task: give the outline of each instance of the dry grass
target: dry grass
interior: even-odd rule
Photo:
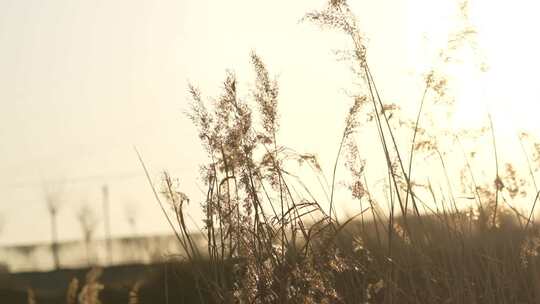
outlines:
[[[416,115],[411,120],[402,113],[398,104],[384,103],[369,66],[368,51],[353,14],[345,0],[331,0],[323,10],[308,13],[303,20],[342,32],[350,40],[351,50],[345,52],[360,85],[347,114],[331,177],[327,179],[315,155],[298,153],[279,144],[277,135],[280,129],[278,107],[279,87],[258,55],[252,53],[251,60],[256,76],[249,99],[241,98],[235,74],[229,71],[223,84],[223,93],[208,104],[197,87],[189,86],[192,104],[188,115],[198,129],[200,139],[208,157],[208,163],[201,166],[201,176],[206,186],[206,196],[203,202],[205,246],[197,245],[188,228],[185,208],[190,199],[179,190],[177,182],[166,173],[160,191],[154,188],[157,200],[183,249],[184,276],[192,277],[200,303],[540,303],[539,276],[540,233],[533,219],[539,192],[534,178],[540,167],[540,144],[524,132],[520,138],[529,169],[525,178],[513,164],[500,164],[492,124],[478,131],[450,132],[437,127],[440,118],[435,109],[452,107],[447,91],[448,81],[440,71],[434,69],[426,75],[423,92]],[[373,132],[384,160],[386,175],[381,190],[371,191],[365,168],[373,162],[361,153],[356,141],[361,132]],[[345,220],[338,217],[336,197],[338,167],[344,164],[351,176],[346,184],[361,212]],[[495,175],[484,179],[473,151],[467,151],[462,143],[478,141],[482,137],[492,140]],[[66,297],[68,303],[75,303],[77,294],[79,303],[99,303],[99,271],[89,273],[86,283],[78,293],[78,282],[73,282]],[[453,53],[475,34],[466,21],[464,28],[450,38],[448,48],[441,52],[441,62],[450,63]],[[293,171],[299,164],[311,168],[326,195],[319,197]],[[462,156],[462,166],[454,176],[448,166],[448,157],[458,149]],[[529,211],[524,212],[514,206],[531,197],[535,198]],[[131,289],[129,303],[139,303],[138,284]],[[456,193],[466,194],[471,204],[464,208],[457,205],[460,198]],[[183,287],[168,285],[166,280],[164,290]],[[28,303],[36,302],[29,289]],[[467,5],[460,7],[465,20]]]
[[[318,198],[290,169],[294,163],[308,164],[320,180],[326,179],[314,155],[297,153],[279,144],[278,84],[271,77],[262,59],[253,53],[250,58],[257,76],[250,100],[240,99],[234,72],[227,72],[223,91],[208,107],[196,86],[188,87],[193,101],[189,116],[197,128],[209,162],[201,167],[201,175],[207,187],[206,197],[201,206],[205,210],[204,229],[207,246],[199,248],[188,231],[184,209],[189,200],[178,188],[174,180],[165,173],[162,193],[174,211],[171,217],[156,191],[156,196],[190,262],[201,303],[540,303],[538,272],[539,231],[532,220],[534,207],[525,215],[512,205],[532,194],[537,197],[538,189],[533,189],[510,163],[500,168],[492,124],[478,132],[450,133],[437,130],[431,121],[436,114],[424,111],[431,105],[449,106],[446,89],[448,81],[435,69],[426,75],[424,92],[415,119],[401,117],[399,105],[383,102],[370,69],[367,49],[354,17],[345,0],[332,0],[324,10],[308,13],[303,19],[342,32],[351,40],[350,62],[361,85],[347,116],[329,185],[320,184],[329,197]],[[474,153],[463,152],[463,168],[456,182],[446,167],[448,152],[443,149],[445,141],[455,147],[465,141],[488,135],[491,129],[496,170],[493,183],[481,182],[472,167]],[[369,126],[374,127],[387,168],[386,182],[382,194],[369,191],[364,167],[370,162],[360,155],[354,136]],[[342,223],[337,216],[335,197],[337,167],[344,157],[351,176],[348,186],[354,199],[364,206],[360,213]],[[436,189],[429,178],[422,182],[413,176],[414,160],[419,157],[436,162],[442,171],[448,187]],[[468,25],[449,40],[449,48],[440,53],[442,61],[449,62],[453,52],[475,32]],[[475,203],[466,208],[458,207],[454,188],[456,184]],[[524,149],[533,183],[539,157],[538,148],[530,160],[524,144]],[[467,17],[466,4],[461,6],[462,17]],[[386,197],[387,208],[380,203],[380,196]],[[531,142],[524,134],[521,140]]]
[[[308,187],[289,170],[293,163],[308,164],[321,181],[326,179],[314,155],[297,153],[278,144],[278,84],[271,77],[261,58],[254,54],[250,57],[257,76],[250,100],[240,99],[235,74],[227,72],[223,93],[208,106],[196,86],[188,87],[193,100],[189,116],[197,128],[210,163],[201,166],[202,177],[207,187],[206,197],[201,206],[205,210],[204,229],[207,247],[201,248],[194,243],[187,228],[184,207],[189,201],[169,175],[165,175],[162,193],[174,211],[172,218],[156,195],[186,254],[186,260],[193,262],[193,273],[202,303],[535,303],[540,301],[538,293],[538,248],[540,237],[532,219],[534,206],[528,214],[522,214],[511,203],[539,190],[530,188],[510,163],[500,169],[492,125],[479,131],[454,134],[442,132],[429,123],[435,114],[424,111],[431,104],[449,106],[446,89],[448,82],[438,71],[433,70],[425,77],[425,87],[417,115],[411,120],[401,116],[399,105],[383,102],[370,69],[366,45],[346,1],[330,1],[325,9],[307,14],[305,20],[343,32],[351,41],[350,61],[361,86],[348,113],[329,185],[320,184],[329,195],[327,199],[314,197]],[[496,171],[493,183],[480,183],[472,168],[472,154],[464,153],[464,165],[456,183],[446,168],[447,151],[443,150],[445,141],[454,145],[486,135],[490,129],[492,137]],[[387,176],[383,192],[389,208],[382,207],[378,194],[368,190],[365,168],[369,161],[361,157],[354,136],[369,126],[374,126],[386,164]],[[343,223],[337,216],[335,197],[337,168],[343,156],[351,175],[348,186],[354,199],[366,207],[358,214]],[[449,186],[435,190],[429,178],[423,183],[413,177],[415,158],[435,160]],[[468,26],[450,39],[448,49],[440,53],[442,61],[449,62],[453,52],[475,32]],[[467,208],[458,208],[452,186],[456,184],[476,203]],[[402,147],[404,138],[409,138],[408,151]],[[530,174],[534,179],[535,165],[530,163]],[[461,11],[466,18],[466,5],[461,5]]]

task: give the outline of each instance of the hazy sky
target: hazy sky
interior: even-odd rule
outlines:
[[[305,12],[322,7],[323,1],[274,1],[236,0],[232,1],[54,0],[0,0],[0,217],[4,218],[4,228],[0,235],[0,244],[45,241],[51,237],[44,196],[44,183],[62,194],[59,218],[61,239],[79,238],[81,234],[74,215],[83,203],[92,204],[101,215],[100,190],[104,183],[110,187],[114,235],[130,233],[124,214],[128,204],[137,207],[139,233],[166,231],[167,227],[152,197],[132,146],[139,149],[155,177],[165,168],[179,177],[187,193],[194,197],[198,196],[197,180],[198,164],[204,160],[195,130],[182,112],[188,108],[186,89],[188,81],[195,82],[207,96],[218,92],[226,69],[235,70],[247,97],[252,74],[249,63],[249,51],[254,50],[265,60],[271,73],[277,75],[281,86],[282,135],[282,141],[298,150],[318,153],[326,166],[330,165],[349,101],[340,89],[350,87],[346,65],[336,62],[332,51],[346,46],[344,37],[298,22]],[[539,128],[535,118],[540,95],[535,74],[539,69],[537,30],[540,26],[532,1],[471,1],[471,18],[479,33],[479,43],[490,70],[481,76],[464,68],[457,120],[469,123],[489,108],[495,116],[498,129],[510,134],[518,127]],[[377,79],[389,100],[400,98],[416,100],[420,92],[415,85],[438,48],[444,45],[455,11],[453,1],[411,0],[350,1],[368,39],[369,55]]]

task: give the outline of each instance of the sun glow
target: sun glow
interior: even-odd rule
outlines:
[[[517,132],[523,129],[539,134],[540,126],[538,122],[538,113],[540,109],[540,88],[537,83],[536,73],[540,70],[540,43],[534,38],[540,22],[535,14],[540,6],[535,2],[521,0],[510,3],[480,0],[469,2],[467,8],[467,21],[475,33],[466,46],[454,53],[455,59],[448,71],[449,78],[452,82],[452,94],[455,98],[454,122],[456,126],[465,128],[474,127],[484,122],[489,113],[493,118],[498,137],[516,137]],[[409,36],[410,62],[417,72],[423,72],[430,68],[438,59],[439,50],[444,48],[448,40],[444,37],[452,37],[452,33],[459,30],[465,20],[460,14],[459,6],[449,1],[443,6],[432,1],[418,0],[410,8]]]

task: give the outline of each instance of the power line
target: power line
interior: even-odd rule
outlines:
[[[133,178],[138,177],[144,177],[144,174],[140,172],[125,172],[123,173],[112,174],[104,175],[94,175],[78,177],[70,178],[66,178],[43,181],[31,181],[0,185],[0,188],[18,188],[39,187],[43,187],[44,184],[53,184],[58,185],[67,184],[82,183],[95,181],[112,180],[121,180]]]
[[[117,180],[123,180],[140,177],[141,178],[145,177],[144,172],[140,171],[128,171],[126,172],[121,172],[108,174],[92,175],[68,178],[63,178],[51,179],[36,181],[29,181],[17,182],[10,184],[0,184],[0,188],[27,188],[42,187],[45,185],[61,185],[82,183],[93,182],[103,182]],[[168,169],[165,171],[174,171],[185,170],[185,168],[178,168],[174,169]],[[163,170],[160,170],[159,173],[163,172]]]

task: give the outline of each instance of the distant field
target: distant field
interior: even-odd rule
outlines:
[[[85,282],[85,276],[91,269],[84,268],[44,272],[28,272],[12,274],[0,274],[0,303],[28,303],[28,288],[32,288],[36,303],[65,303],[67,290],[72,279],[76,278],[81,282]],[[135,264],[109,267],[105,268],[99,279],[104,286],[99,298],[104,303],[128,303],[130,292],[137,282],[141,282],[141,288],[139,293],[140,303],[165,303],[164,284],[165,264],[141,265]],[[169,291],[169,298],[176,303],[182,303],[181,297],[188,298],[193,290],[187,287],[182,289],[174,288]],[[172,274],[172,268],[169,264],[171,273],[169,277],[169,283],[178,286],[178,281]]]

